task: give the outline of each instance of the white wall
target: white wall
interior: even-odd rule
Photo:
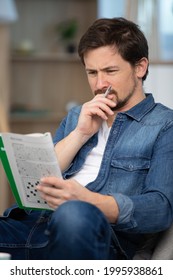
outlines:
[[[155,99],[155,101],[160,102],[169,107],[173,109],[173,65],[169,64],[164,64],[154,65],[154,64],[149,66],[149,74],[146,81],[145,80],[144,86],[145,92],[152,92]]]

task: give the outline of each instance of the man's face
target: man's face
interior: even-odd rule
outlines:
[[[144,98],[142,87],[142,78],[144,74],[145,70],[147,66],[147,62],[145,59],[140,65],[140,61],[137,66],[133,67],[128,62],[123,59],[116,49],[110,46],[105,46],[87,52],[84,57],[85,66],[89,84],[94,95],[104,93],[110,84],[112,88],[110,95],[111,97],[117,104],[115,110],[125,111],[132,107]]]

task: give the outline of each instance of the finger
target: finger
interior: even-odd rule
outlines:
[[[103,119],[107,119],[108,115],[114,115],[114,113],[111,109],[110,107],[105,104],[101,102],[96,102],[98,103],[94,103],[90,105],[87,109],[87,111],[86,111],[88,115],[92,116],[96,115],[102,118]]]
[[[99,108],[106,113],[110,115],[114,114],[113,110],[110,108],[114,108],[116,105],[116,103],[110,99],[101,97],[102,98],[100,98],[96,100],[92,100],[92,102],[86,103],[83,107],[84,111],[88,113],[91,112],[89,111],[95,109]]]
[[[101,95],[98,95],[92,100],[93,102],[98,101],[102,102],[103,104],[103,102],[109,106],[110,107],[115,107],[116,106],[116,102],[113,100],[112,100],[114,96],[113,94],[108,94],[110,95],[106,98],[105,99],[104,94],[99,94]]]
[[[64,185],[64,179],[62,178],[56,177],[50,176],[52,177],[45,177],[41,178],[40,183],[40,185],[45,186],[53,186],[57,188],[62,188]]]
[[[105,113],[109,115],[113,115],[114,113],[110,107],[106,104],[102,102],[97,102],[99,103],[95,104],[92,105],[97,107]]]
[[[49,206],[54,204],[54,208],[53,206],[54,209],[56,205],[56,208],[59,204],[60,206],[60,200],[57,194],[56,195],[56,196],[46,192],[39,191],[40,195],[41,198],[45,201],[46,201]]]
[[[39,185],[35,188],[37,188],[37,190],[41,192],[41,196],[42,194],[54,197],[58,197],[59,195],[60,188],[59,190],[58,188],[51,185],[47,186],[49,185]]]
[[[56,209],[57,208],[63,203],[60,199],[56,198],[49,198],[49,197],[46,199],[44,199],[51,208]]]

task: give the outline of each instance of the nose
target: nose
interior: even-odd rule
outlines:
[[[99,72],[97,76],[96,84],[96,88],[97,90],[101,90],[107,88],[109,85],[108,80],[107,82],[106,78],[104,74]]]

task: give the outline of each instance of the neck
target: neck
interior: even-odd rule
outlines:
[[[117,113],[114,113],[114,115],[108,118],[107,123],[108,127],[111,127],[116,117]]]

